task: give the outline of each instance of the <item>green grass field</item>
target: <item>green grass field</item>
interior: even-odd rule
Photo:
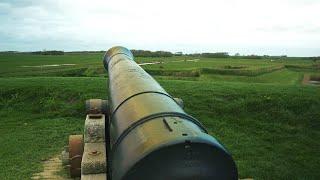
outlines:
[[[194,116],[202,122],[211,134],[224,144],[233,156],[237,164],[240,178],[269,179],[320,179],[320,141],[320,86],[314,85],[303,85],[302,81],[305,74],[316,76],[320,75],[319,65],[311,61],[295,59],[276,60],[220,59],[180,57],[168,58],[135,58],[139,63],[161,61],[165,63],[144,66],[172,96],[184,99],[186,112]],[[23,54],[0,55],[0,179],[29,179],[33,173],[41,171],[43,161],[59,153],[67,143],[67,135],[82,133],[85,115],[84,108],[84,100],[92,98],[107,98],[106,77],[101,61],[103,54],[68,54],[61,56],[47,56]],[[51,64],[76,64],[71,66],[41,67],[20,67],[24,66],[37,66]],[[200,59],[196,62],[186,60],[198,59]]]

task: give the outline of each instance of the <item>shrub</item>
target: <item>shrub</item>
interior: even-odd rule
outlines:
[[[265,67],[257,69],[242,69],[246,67],[240,68],[232,68],[231,66],[226,68],[203,68],[201,69],[201,73],[212,74],[232,75],[236,75],[251,76],[255,76],[271,72],[282,69],[285,67],[281,65],[282,66],[273,66]]]
[[[198,70],[157,70],[151,69],[153,70],[149,69],[151,70],[147,70],[145,71],[151,75],[162,76],[168,76],[185,77],[199,77],[200,75],[200,71]]]

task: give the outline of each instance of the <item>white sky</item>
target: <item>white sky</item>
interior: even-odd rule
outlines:
[[[133,49],[166,50],[174,52],[181,51],[186,53],[227,51],[232,54],[239,52],[241,54],[262,54],[276,55],[287,54],[291,56],[320,56],[320,0],[196,0],[192,1],[184,0],[100,0],[41,0],[37,1],[27,0],[0,0],[0,50],[12,50],[27,51],[47,49],[67,50],[105,50],[115,45],[121,45]]]

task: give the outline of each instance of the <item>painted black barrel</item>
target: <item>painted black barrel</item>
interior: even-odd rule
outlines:
[[[196,179],[237,179],[238,177],[236,165],[230,154],[226,150],[216,139],[209,135],[201,123],[191,116],[185,113],[176,101],[147,73],[135,62],[132,54],[127,48],[117,46],[112,48],[107,51],[104,57],[104,65],[108,73],[110,118],[108,131],[110,140],[108,156],[109,161],[108,165],[112,180],[124,180],[128,179],[139,180],[145,179],[149,180]]]

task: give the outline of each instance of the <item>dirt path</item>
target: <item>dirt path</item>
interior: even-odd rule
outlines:
[[[153,62],[140,63],[137,65],[143,66],[148,65],[161,64],[165,64],[173,62],[197,62],[201,59],[189,59],[187,60],[178,60],[174,61],[162,62],[159,61]]]
[[[30,178],[35,180],[37,179],[54,180],[52,179],[59,180],[71,180],[71,179],[64,177],[62,172],[64,171],[63,168],[61,160],[58,154],[50,159],[43,162],[43,166],[44,168],[42,172],[37,173],[33,174],[34,175]]]
[[[305,84],[303,85],[309,84],[310,79],[310,75],[308,74],[304,74],[303,81],[302,79],[302,84]]]
[[[19,66],[22,67],[31,68],[35,67],[39,68],[48,67],[52,67],[67,66],[74,66],[77,64],[52,64],[50,65],[42,65],[28,66],[24,65],[26,66]]]
[[[67,178],[62,172],[64,171],[63,168],[61,159],[60,159],[58,154],[50,159],[43,162],[43,164],[44,168],[42,172],[36,173],[30,178],[33,180],[40,180],[38,179],[45,180],[75,180],[71,178]],[[238,179],[241,180],[255,180],[252,178],[245,178],[243,179]]]

